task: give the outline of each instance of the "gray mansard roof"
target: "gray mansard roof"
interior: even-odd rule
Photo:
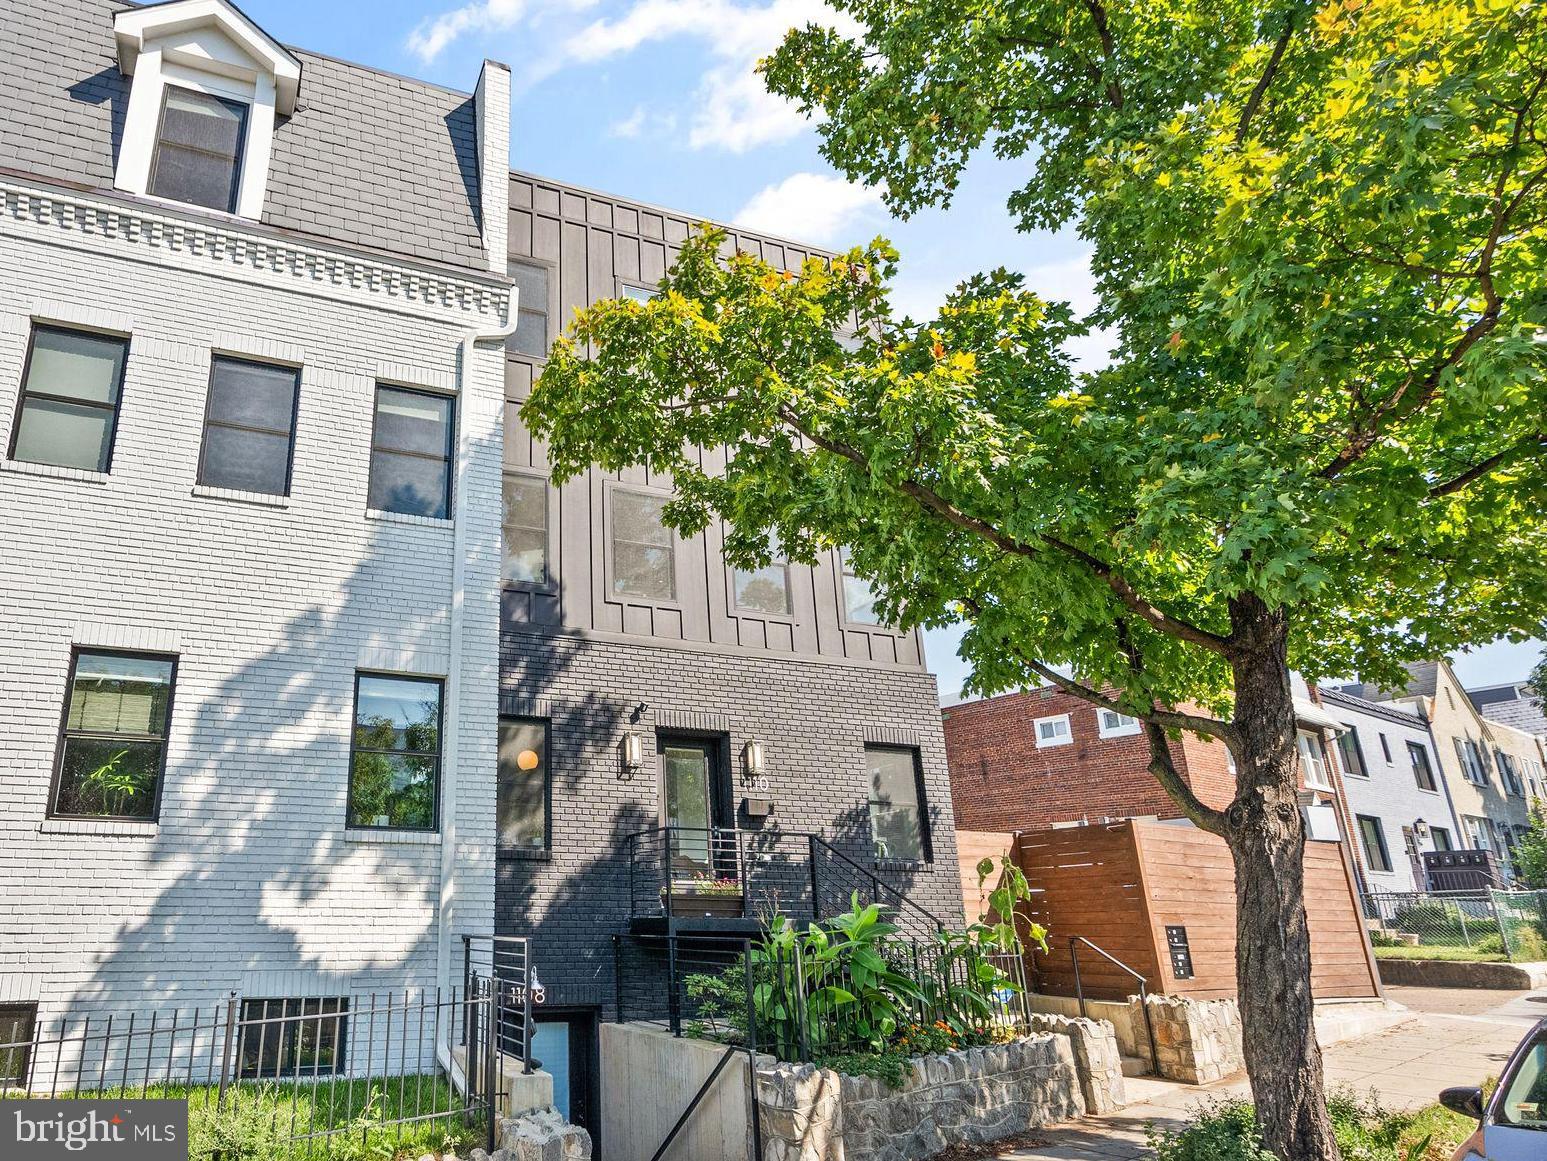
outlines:
[[[291,48],[303,65],[296,114],[277,122],[263,223],[318,240],[462,267],[486,270],[480,233],[475,115],[472,96]],[[111,0],[0,0],[0,168],[49,182],[110,191],[130,80],[119,73],[113,30],[114,14],[137,5]]]

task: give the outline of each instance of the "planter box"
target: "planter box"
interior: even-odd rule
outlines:
[[[673,916],[682,917],[743,918],[745,907],[743,895],[711,894],[686,891],[672,891],[670,899],[670,911]]]

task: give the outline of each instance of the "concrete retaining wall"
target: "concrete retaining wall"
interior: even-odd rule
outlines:
[[[648,1161],[726,1051],[725,1045],[675,1036],[649,1025],[603,1023],[600,1027],[601,1115],[600,1140],[608,1161]],[[748,1156],[750,1148],[750,1120],[746,1055],[739,1052],[720,1076],[669,1153],[671,1161],[711,1161]]]
[[[1394,986],[1449,987],[1506,990],[1528,990],[1547,987],[1547,963],[1485,963],[1430,960],[1377,959],[1383,985]]]

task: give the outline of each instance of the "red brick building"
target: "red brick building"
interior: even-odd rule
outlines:
[[[1180,818],[1182,813],[1149,771],[1149,746],[1137,723],[1050,687],[959,704],[943,710],[945,740],[957,825],[961,830],[1028,831],[1056,825],[1133,818]],[[1226,746],[1215,740],[1185,734],[1169,743],[1174,763],[1181,776],[1206,804],[1224,808],[1234,795],[1234,775]],[[1323,716],[1309,698],[1296,697],[1301,716],[1302,765],[1312,764],[1306,781],[1307,801],[1334,806],[1339,816],[1338,830],[1347,833],[1336,790],[1341,774],[1322,737]]]

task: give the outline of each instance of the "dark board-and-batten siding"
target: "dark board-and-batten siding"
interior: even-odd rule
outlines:
[[[550,553],[556,584],[546,591],[510,586],[504,597],[504,620],[509,629],[601,632],[661,641],[680,641],[774,653],[923,667],[919,635],[855,625],[843,619],[841,568],[835,554],[813,566],[790,565],[791,612],[787,618],[735,610],[730,572],[722,562],[723,531],[719,526],[676,544],[678,600],[655,603],[613,595],[608,589],[607,531],[608,493],[617,486],[668,489],[670,483],[639,469],[616,474],[593,471],[562,486],[550,504]],[[536,262],[548,268],[550,340],[584,305],[617,295],[621,284],[653,285],[663,275],[696,223],[695,218],[522,174],[511,175],[510,258]],[[518,411],[542,363],[513,353],[507,361],[505,463],[508,471],[547,472],[546,448],[521,425]],[[778,268],[795,268],[815,251],[774,239],[734,230],[726,244],[758,255]],[[723,452],[704,452],[705,466],[712,470]]]

